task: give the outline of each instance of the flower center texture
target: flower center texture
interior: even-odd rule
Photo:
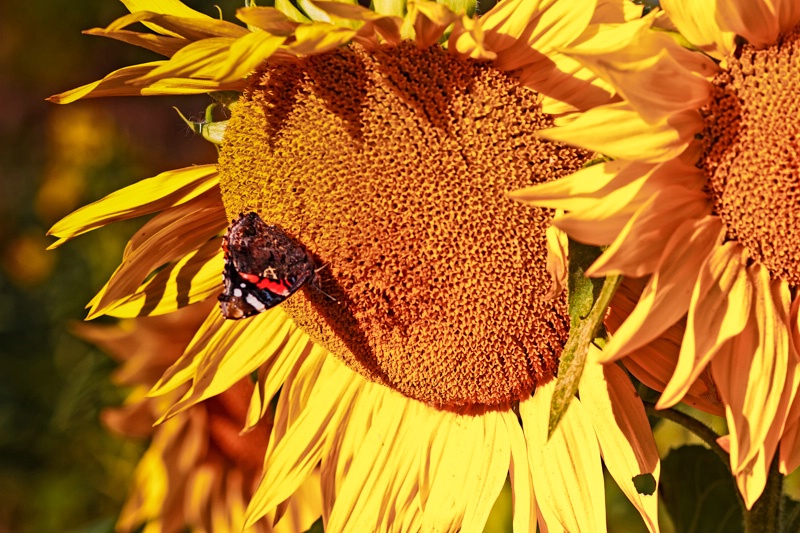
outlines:
[[[590,154],[536,137],[536,132],[551,125],[548,117],[541,112],[538,95],[488,63],[461,59],[436,46],[424,50],[407,43],[368,51],[357,45],[288,62],[273,62],[261,68],[233,112],[220,156],[221,187],[229,219],[253,210],[304,245],[319,267],[319,291],[310,285],[282,305],[307,335],[366,377],[436,407],[465,412],[506,405],[521,398],[552,377],[570,328],[564,297],[545,299],[552,280],[546,269],[545,233],[553,213],[549,210],[523,206],[504,197],[508,191],[565,176],[580,168]]]
[[[707,143],[703,164],[716,211],[727,226],[729,239],[738,241],[746,248],[751,258],[765,266],[773,275],[797,287],[800,283],[800,31],[796,28],[769,48],[759,50],[744,44],[737,57],[729,57],[729,67],[714,80],[715,92],[713,101],[707,110],[705,137]]]

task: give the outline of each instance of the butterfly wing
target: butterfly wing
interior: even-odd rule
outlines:
[[[303,247],[277,227],[266,225],[256,213],[242,215],[231,225],[223,240],[223,247],[225,251],[224,290],[219,298],[223,317],[230,319],[238,319],[252,316],[278,305],[295,292],[307,281],[315,276],[314,262]]]

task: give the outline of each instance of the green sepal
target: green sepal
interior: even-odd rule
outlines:
[[[577,392],[590,345],[604,342],[606,334],[602,323],[607,309],[621,279],[621,276],[609,276],[605,278],[587,278],[584,273],[603,251],[599,248],[569,240],[568,310],[570,317],[570,334],[560,357],[557,380],[551,403],[548,431],[548,438],[552,435]]]

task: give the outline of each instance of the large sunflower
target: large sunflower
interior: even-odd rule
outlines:
[[[636,352],[685,316],[685,328],[680,351],[657,407],[674,406],[702,379],[724,403],[732,470],[749,509],[762,492],[776,452],[781,473],[792,472],[800,463],[800,413],[798,356],[798,308],[800,304],[800,158],[798,149],[800,90],[800,5],[795,1],[764,1],[698,2],[663,0],[663,13],[629,24],[629,38],[601,45],[593,38],[565,51],[589,66],[620,90],[622,101],[592,109],[570,124],[546,132],[544,136],[608,154],[616,160],[582,170],[563,180],[523,189],[512,196],[535,205],[562,208],[568,213],[553,223],[579,240],[610,247],[590,269],[590,275],[622,274],[634,277],[649,276],[637,304],[606,347],[601,359],[609,362]],[[669,33],[649,29],[654,22],[664,28],[677,28],[696,50],[680,47]]]
[[[538,138],[538,131],[614,97],[608,84],[556,49],[597,30],[592,24],[623,22],[628,6],[615,3],[504,0],[479,19],[434,2],[375,2],[373,11],[348,2],[276,2],[276,8],[248,7],[236,14],[250,29],[201,15],[178,2],[125,1],[132,13],[103,30],[90,31],[153,49],[171,59],[124,68],[93,84],[53,97],[59,103],[92,96],[214,92],[221,102],[229,91],[242,92],[227,123],[196,124],[212,140],[224,129],[219,165],[179,169],[132,185],[68,216],[50,230],[61,242],[110,222],[160,211],[131,240],[118,271],[91,303],[90,316],[163,314],[219,294],[224,263],[218,234],[243,214],[255,213],[290,237],[318,267],[314,280],[279,306],[239,321],[225,320],[218,310],[212,311],[179,361],[168,370],[150,393],[159,397],[190,383],[190,388],[165,416],[175,416],[257,372],[244,430],[253,429],[278,397],[261,482],[249,506],[246,524],[279,519],[282,505],[319,466],[326,531],[480,531],[508,475],[513,490],[515,531],[533,531],[537,526],[586,532],[606,529],[601,459],[652,530],[657,531],[655,495],[638,494],[633,478],[644,473],[658,478],[659,462],[642,405],[621,368],[600,365],[593,349],[577,398],[548,442],[547,428],[554,373],[570,328],[564,291],[552,290],[565,268],[547,248],[559,240],[547,236],[552,211],[518,206],[503,196],[509,190],[562,177],[580,168],[592,154]],[[140,21],[157,33],[136,33],[123,28]]]

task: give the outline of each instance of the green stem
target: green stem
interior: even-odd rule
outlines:
[[[674,422],[684,427],[693,433],[707,444],[711,450],[715,452],[722,460],[725,465],[730,469],[730,458],[728,454],[717,442],[719,436],[710,428],[700,421],[686,414],[674,409],[656,409],[655,404],[648,402],[643,402],[648,415],[660,417]]]
[[[783,529],[782,517],[783,511],[783,476],[779,471],[777,450],[769,469],[766,485],[762,494],[750,510],[745,511],[745,533],[780,533]]]

